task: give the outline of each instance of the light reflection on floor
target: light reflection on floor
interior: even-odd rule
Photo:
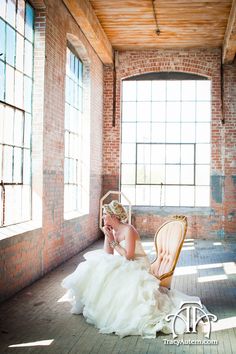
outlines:
[[[8,346],[9,348],[18,347],[26,347],[43,346],[47,346],[51,345],[54,340],[55,339],[52,339],[48,340],[44,340],[32,342],[16,344],[13,344]]]

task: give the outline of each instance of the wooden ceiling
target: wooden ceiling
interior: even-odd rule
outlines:
[[[120,50],[133,49],[158,48],[182,48],[205,47],[220,47],[223,41],[226,28],[231,7],[232,0],[228,0],[214,1],[210,0],[206,1],[200,0],[157,0],[154,2],[159,26],[161,33],[158,37],[155,32],[156,26],[153,11],[152,0],[133,0],[129,1],[121,0],[89,0],[104,30],[114,49]]]
[[[155,0],[154,4],[159,28],[161,32],[159,36],[156,33],[156,25],[153,8],[153,4],[152,0],[63,0],[66,5],[76,20],[103,62],[108,63],[112,62],[112,50],[132,50],[163,48],[211,48],[222,47],[222,62],[232,62],[234,58],[236,50],[236,0],[221,0],[217,1],[213,0]]]

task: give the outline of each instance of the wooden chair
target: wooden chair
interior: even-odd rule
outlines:
[[[171,285],[172,278],[179,256],[186,235],[187,229],[187,217],[182,215],[176,215],[162,225],[157,231],[155,235],[154,240],[156,251],[156,256],[155,260],[151,264],[151,272],[156,278],[160,280],[160,286],[166,287],[170,289]]]

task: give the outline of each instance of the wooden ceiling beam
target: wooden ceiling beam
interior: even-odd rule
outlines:
[[[94,11],[89,1],[85,0],[63,0],[66,6],[88,40],[101,60],[105,64],[111,64],[113,61],[113,50],[111,44],[108,39]]]
[[[228,64],[233,62],[235,56],[236,50],[236,0],[232,0],[232,4],[229,16],[225,34],[223,43],[222,54],[222,60],[223,64]]]

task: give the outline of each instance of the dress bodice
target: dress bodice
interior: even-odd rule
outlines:
[[[146,253],[145,252],[142,245],[141,240],[136,240],[135,245],[135,260],[140,260],[144,261],[149,267],[150,263]],[[125,248],[126,248],[126,242],[127,241],[123,240],[121,242],[120,240],[120,245]],[[114,254],[119,255],[119,254],[114,248]]]

